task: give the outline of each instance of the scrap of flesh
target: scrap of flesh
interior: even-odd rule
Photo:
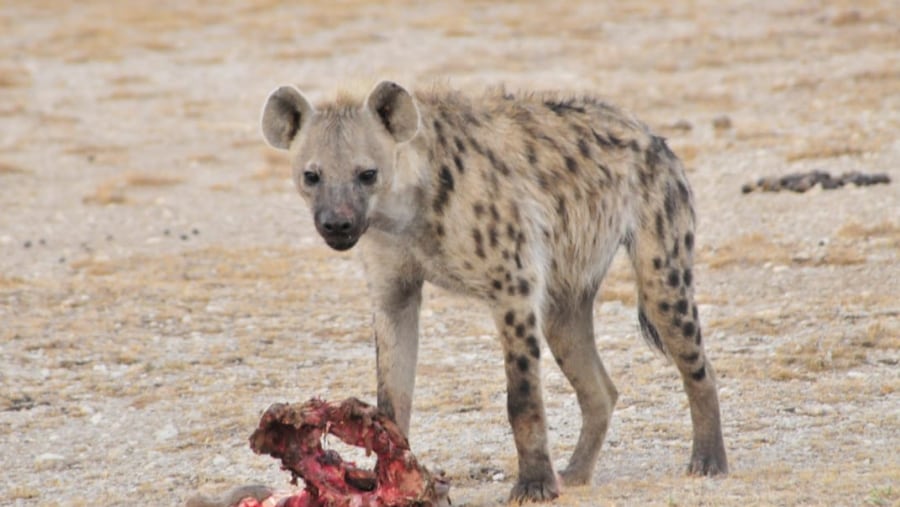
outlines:
[[[277,493],[262,486],[245,495],[240,487],[226,495],[220,503],[199,496],[188,502],[188,507],[271,507],[433,507],[449,505],[449,483],[442,477],[435,476],[419,464],[409,448],[408,442],[392,419],[374,407],[354,398],[340,402],[328,402],[318,399],[296,404],[274,404],[267,409],[250,439],[251,449],[258,454],[267,454],[281,461],[283,469],[291,472],[293,485],[299,477],[306,486],[298,493]],[[373,470],[358,468],[353,462],[345,462],[335,451],[323,449],[322,442],[328,433],[351,445],[364,448],[367,456],[374,452],[377,460]]]

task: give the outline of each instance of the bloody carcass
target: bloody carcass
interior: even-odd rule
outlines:
[[[298,493],[283,496],[262,488],[244,496],[239,489],[225,495],[229,504],[220,504],[200,496],[188,502],[188,506],[257,507],[424,507],[448,505],[449,482],[435,475],[419,464],[409,448],[408,441],[391,419],[374,407],[354,398],[340,402],[328,402],[318,399],[296,404],[275,403],[266,410],[250,439],[250,446],[257,454],[267,454],[281,461],[283,469],[291,471],[293,485],[299,477],[304,483],[304,489]],[[377,460],[373,470],[358,468],[354,463],[345,461],[334,451],[322,448],[323,439],[328,433],[348,444],[366,449],[366,456],[375,453]]]

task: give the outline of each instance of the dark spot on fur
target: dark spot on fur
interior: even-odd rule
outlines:
[[[473,212],[475,213],[476,217],[476,218],[480,218],[483,214],[485,210],[484,206],[480,203],[476,203],[473,207]]]
[[[667,281],[669,286],[676,288],[680,285],[680,275],[678,271],[673,269],[669,272]]]
[[[481,126],[481,122],[469,111],[466,111],[463,115],[464,120],[469,123],[476,127]],[[485,116],[489,119],[491,117],[488,115]]]
[[[584,138],[579,138],[577,143],[579,151],[584,158],[590,158],[590,150],[589,146],[587,142]]]
[[[483,240],[482,236],[481,231],[477,229],[473,229],[472,235],[474,240],[476,249],[475,250],[476,255],[482,259],[486,258],[486,256],[483,247]]]
[[[534,313],[532,312],[527,316],[526,323],[529,327],[534,327],[536,324],[536,318]]]
[[[491,223],[488,228],[488,233],[489,243],[492,248],[497,248],[499,241],[498,232],[495,224]]]
[[[506,228],[507,236],[508,236],[510,240],[515,240],[516,236],[517,236],[517,232],[513,224],[512,223],[508,223]]]
[[[603,163],[599,162],[597,162],[597,166],[603,174],[606,181],[608,181],[612,180],[612,175],[609,169]],[[602,185],[606,182],[601,180],[601,185]]]
[[[443,237],[445,234],[444,226],[439,223],[435,225],[435,232],[438,236]]]
[[[526,340],[527,345],[529,350],[529,354],[536,359],[540,357],[540,348],[537,341],[536,337],[533,335],[529,335]]]
[[[565,164],[567,169],[572,173],[573,173],[577,172],[578,168],[577,163],[573,157],[567,155],[566,157],[565,155]]]
[[[686,204],[690,202],[690,193],[685,183],[679,180],[677,183],[677,185],[682,203]]]
[[[656,230],[658,237],[663,238],[665,234],[665,229],[664,220],[661,212],[657,212],[656,217]]]
[[[465,172],[465,168],[461,158],[458,154],[457,154],[453,156],[454,163],[456,167],[458,172],[461,174]]]
[[[436,213],[441,214],[449,199],[450,194],[453,192],[455,184],[452,173],[446,165],[442,165],[439,172],[439,185],[435,199],[433,203],[433,208]]]
[[[518,281],[518,286],[519,294],[525,296],[529,294],[530,290],[530,286],[528,281],[524,279],[520,278]]]
[[[676,312],[683,315],[686,315],[688,310],[688,304],[687,300],[683,299],[681,299],[676,302],[675,307]]]
[[[706,375],[705,366],[706,365],[702,366],[698,369],[690,374],[691,378],[695,381],[702,381],[705,377]]]
[[[515,319],[515,315],[514,311],[509,311],[505,314],[504,319],[504,321],[506,325],[511,326],[514,324]]]
[[[493,220],[497,221],[501,218],[495,204],[491,203],[489,207],[489,209],[491,216]]]
[[[502,290],[503,286],[501,281],[496,279],[492,281],[492,287],[496,290]]]
[[[524,324],[517,324],[515,327],[515,333],[516,337],[523,338],[525,337],[526,328]]]
[[[671,309],[671,305],[667,302],[665,301],[661,301],[658,305],[659,310],[663,312],[667,312]]]
[[[534,144],[531,141],[526,144],[526,155],[529,163],[533,165],[537,164],[538,159]]]
[[[677,259],[679,256],[680,250],[679,246],[679,242],[676,241],[673,246],[672,255],[671,254],[672,257]]]
[[[523,265],[520,257],[518,253],[517,251],[514,257],[514,259],[518,269],[522,269]]]
[[[685,322],[682,326],[682,330],[684,337],[689,338],[693,337],[696,332],[696,328],[693,322],[687,321],[689,322]]]
[[[695,338],[695,344],[699,346],[702,344],[702,330],[698,328],[697,331]]]
[[[476,139],[475,139],[471,137],[467,137],[469,143],[472,147],[478,154],[483,155],[485,154],[483,149]]]
[[[696,352],[686,353],[680,354],[679,356],[681,360],[687,363],[692,363],[698,360],[699,358],[699,352],[695,351]]]
[[[693,250],[694,242],[694,236],[692,232],[689,232],[685,234],[684,239],[684,243],[686,248],[689,252]]]
[[[443,126],[439,120],[435,119],[433,121],[433,125],[438,142],[442,147],[447,148],[447,142],[443,132]]]
[[[526,356],[521,355],[516,358],[516,364],[520,372],[527,372],[529,368],[530,364],[529,360]]]
[[[562,220],[564,227],[568,222],[568,218],[565,197],[562,195],[557,195],[557,205],[556,210],[558,214]]]
[[[658,257],[654,257],[653,259],[653,263],[654,269],[658,270],[661,269],[662,265],[662,260]]]
[[[684,284],[686,287],[690,287],[692,282],[692,273],[691,269],[685,269],[683,273],[683,280]]]
[[[507,394],[507,408],[510,419],[514,420],[521,417],[531,406],[529,399],[531,387],[527,380],[522,380],[515,391]]]
[[[529,382],[526,380],[522,380],[520,384],[519,385],[518,390],[519,394],[523,396],[527,396],[530,395],[531,390],[531,386]]]
[[[510,175],[510,170],[507,166],[503,161],[498,159],[491,149],[486,149],[486,155],[494,168],[504,175]]]
[[[570,99],[563,101],[558,101],[548,100],[544,102],[545,106],[552,110],[556,115],[562,116],[570,112],[584,113],[587,111],[582,107],[575,104],[575,99]]]
[[[464,154],[466,152],[466,148],[465,145],[460,137],[454,137],[454,142],[456,147],[459,152]]]
[[[610,140],[600,134],[595,130],[591,128],[591,132],[596,143],[596,144],[602,148],[607,149],[612,147],[612,144]]]
[[[696,304],[695,303],[692,307],[692,312],[693,318],[696,322],[697,321],[699,320],[698,315],[698,308]]]
[[[664,200],[664,206],[669,223],[674,222],[676,209],[677,206],[675,196],[675,190],[671,185],[667,185]]]

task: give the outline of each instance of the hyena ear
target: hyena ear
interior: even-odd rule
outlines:
[[[398,84],[390,81],[382,81],[371,91],[366,100],[365,107],[374,115],[397,142],[404,142],[409,140],[418,132],[419,118],[419,112],[410,93]]]
[[[261,129],[267,143],[275,148],[286,150],[304,122],[316,111],[295,86],[281,86],[270,94],[264,106],[261,121]]]

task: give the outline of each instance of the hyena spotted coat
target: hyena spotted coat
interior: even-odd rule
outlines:
[[[511,493],[511,500],[547,500],[558,496],[559,487],[550,458],[539,368],[540,342],[544,340],[576,392],[583,423],[575,450],[561,477],[564,484],[583,484],[590,481],[618,393],[600,361],[594,342],[592,306],[601,281],[620,244],[627,249],[637,275],[638,321],[646,340],[673,360],[683,379],[693,424],[693,446],[688,473],[713,475],[727,472],[714,373],[704,353],[693,289],[694,215],[691,191],[682,166],[663,140],[627,113],[592,97],[567,98],[550,92],[513,96],[500,90],[473,97],[441,88],[413,94],[393,82],[381,82],[362,100],[345,95],[315,108],[295,87],[283,86],[271,94],[263,110],[262,131],[272,147],[289,150],[296,187],[310,206],[317,230],[330,247],[345,251],[360,242],[374,304],[374,324],[377,353],[378,402],[408,434],[418,344],[418,318],[424,281],[483,300],[493,313],[505,354],[507,408],[518,455],[518,479]]]

